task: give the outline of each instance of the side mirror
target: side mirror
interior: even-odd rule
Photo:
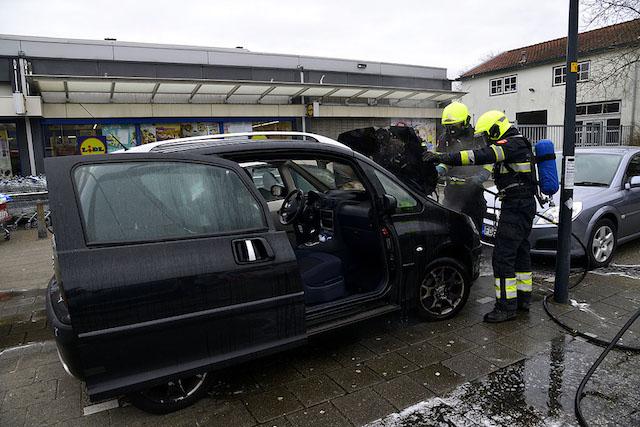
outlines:
[[[630,190],[628,189],[635,188],[640,188],[640,176],[633,176],[628,183],[625,184],[625,189]]]
[[[382,209],[383,213],[391,215],[392,214],[396,212],[397,206],[397,199],[392,195],[388,194],[384,194],[382,197]]]
[[[279,185],[273,185],[272,187],[271,185],[270,192],[271,194],[276,197],[282,197],[285,192],[285,188],[283,186]]]

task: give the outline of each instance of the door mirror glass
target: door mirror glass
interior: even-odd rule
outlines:
[[[271,193],[274,197],[279,198],[283,197],[285,193],[285,188],[281,185],[273,185],[270,190]]]

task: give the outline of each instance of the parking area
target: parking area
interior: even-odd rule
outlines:
[[[442,425],[575,425],[572,402],[577,385],[603,349],[571,336],[555,324],[543,310],[542,299],[553,287],[553,272],[548,260],[536,260],[534,303],[530,313],[519,313],[517,320],[500,324],[485,324],[481,316],[492,308],[494,290],[489,268],[490,254],[483,254],[483,276],[476,281],[465,309],[449,322],[427,323],[392,315],[310,339],[308,346],[220,372],[208,396],[191,408],[162,417],[144,413],[123,401],[89,402],[83,384],[64,373],[44,321],[44,286],[51,273],[50,242],[37,240],[34,230],[15,232],[10,242],[0,243],[0,349],[0,425],[186,425],[273,426],[410,425],[430,423]],[[614,266],[588,275],[584,282],[569,294],[575,303],[561,306],[551,303],[551,310],[573,328],[610,339],[640,305],[640,278],[637,267]],[[632,353],[612,352],[586,388],[587,396],[583,401],[585,416],[595,425],[614,421],[622,425],[637,425],[640,421],[638,388],[640,357]],[[615,262],[630,264],[640,249],[640,244],[634,243],[621,247]],[[634,325],[622,341],[627,344],[640,346],[640,325]]]

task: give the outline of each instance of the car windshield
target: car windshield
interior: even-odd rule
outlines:
[[[574,181],[575,185],[586,186],[609,186],[611,183],[620,163],[622,156],[618,154],[598,153],[576,153],[575,160],[575,170]],[[556,159],[559,175],[562,170],[562,156],[560,153]]]

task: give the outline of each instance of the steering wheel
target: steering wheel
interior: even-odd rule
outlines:
[[[281,208],[278,211],[279,220],[282,225],[290,225],[300,216],[304,208],[304,192],[298,189],[296,189],[289,193],[283,201]]]

